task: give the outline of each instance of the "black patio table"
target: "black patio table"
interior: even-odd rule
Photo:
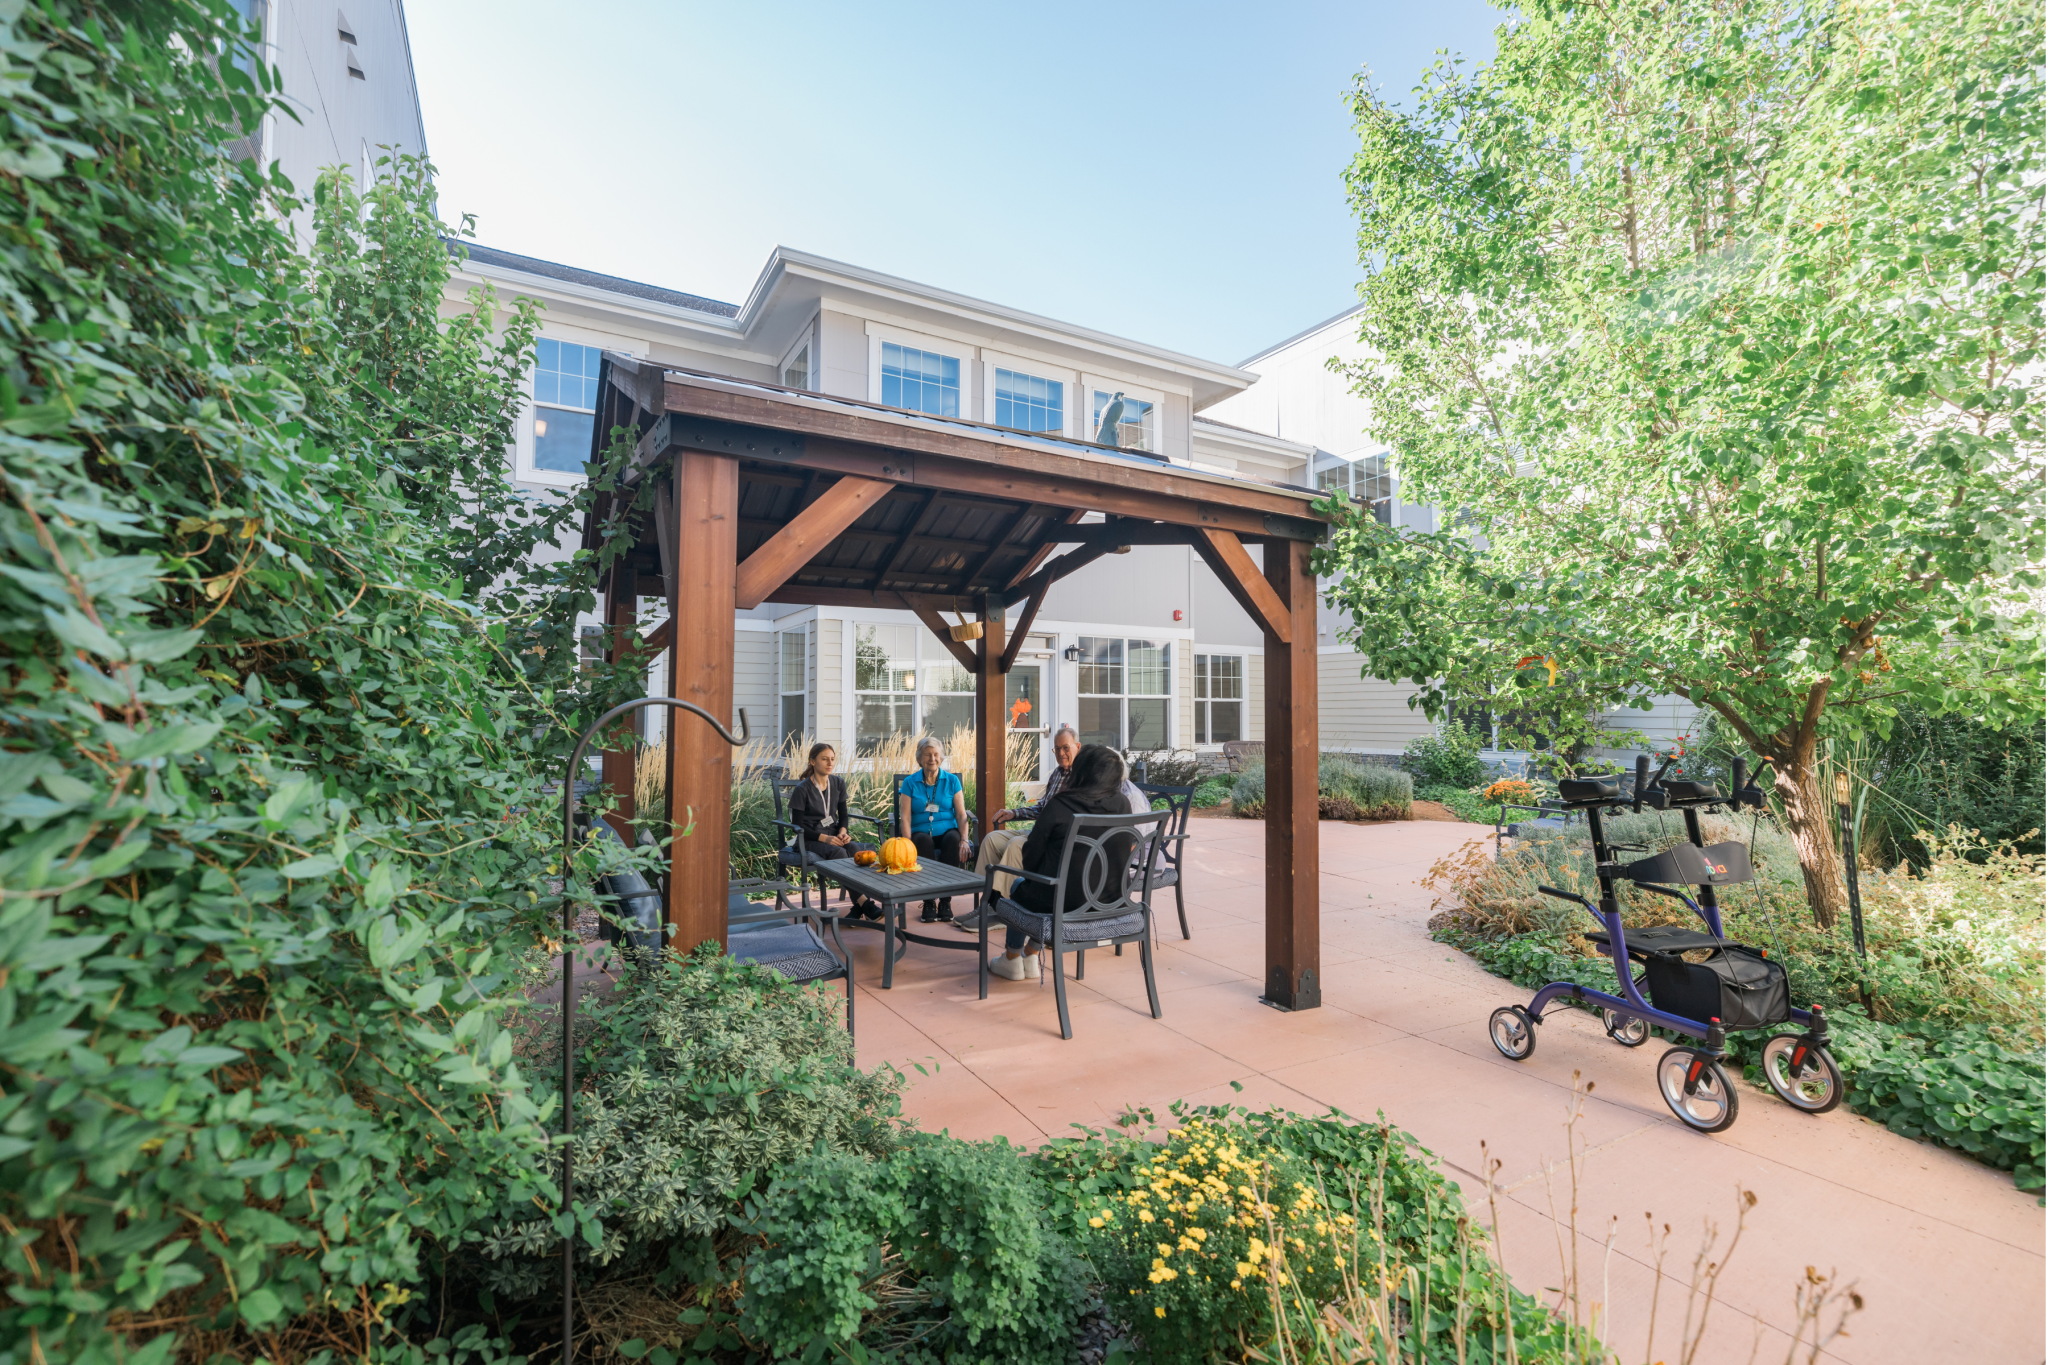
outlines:
[[[884,906],[881,923],[842,917],[843,927],[877,928],[884,934],[883,989],[893,988],[893,965],[912,942],[945,949],[979,951],[979,938],[963,941],[956,937],[943,939],[908,931],[907,920],[899,927],[907,903],[980,893],[985,879],[972,868],[941,864],[935,860],[925,861],[916,872],[888,873],[879,863],[863,868],[847,858],[814,863],[812,871]],[[898,948],[896,939],[906,939],[905,947]]]

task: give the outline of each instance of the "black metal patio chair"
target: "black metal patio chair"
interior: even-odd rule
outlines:
[[[851,956],[841,939],[837,916],[824,909],[792,906],[788,901],[789,882],[757,878],[729,880],[727,955],[770,968],[796,984],[842,979],[846,981],[848,1030],[853,1031],[854,991]],[[637,870],[621,869],[599,879],[600,938],[615,945],[628,967],[634,971],[654,961],[665,941],[662,891]],[[600,818],[593,820],[589,837],[624,847],[624,843],[610,823]],[[766,904],[755,899],[765,894],[774,898]]]
[[[1184,869],[1183,860],[1195,786],[1150,785],[1139,783],[1139,790],[1154,801],[1165,800],[1171,818],[1163,833],[1151,881],[1152,888],[1156,890],[1170,887],[1174,892],[1179,925],[1184,940],[1192,939],[1186,915],[1183,889]]]
[[[1076,954],[1076,980],[1085,979],[1085,951],[1138,943],[1152,1017],[1162,1018],[1155,978],[1150,931],[1151,871],[1170,812],[1130,815],[1078,815],[1071,824],[1056,877],[1018,869],[992,867],[986,870],[983,899],[993,912],[981,922],[980,997],[987,999],[989,976],[989,918],[1022,931],[1049,951],[1062,1038],[1073,1038],[1064,982],[1064,956]],[[1052,911],[1039,913],[996,893],[994,880],[998,873],[1050,886]]]
[[[788,841],[777,849],[777,863],[792,874],[799,890],[802,903],[808,907],[809,886],[814,883],[818,886],[822,905],[830,898],[829,885],[816,869],[820,859],[809,850],[807,837],[802,829],[788,818],[790,795],[803,779],[771,778],[769,782],[775,808],[774,827],[787,833]],[[849,832],[856,821],[866,821],[877,827],[873,841],[855,841],[851,848],[872,850],[887,836],[891,821],[848,807]],[[841,896],[845,900],[847,894],[842,887]]]

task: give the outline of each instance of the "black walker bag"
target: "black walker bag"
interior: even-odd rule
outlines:
[[[1791,1019],[1787,973],[1782,965],[1745,946],[1731,943],[1702,963],[1689,963],[1676,956],[1655,956],[1645,963],[1650,1002],[1660,1011],[1703,1022],[1718,1018],[1726,1030],[1763,1027]]]

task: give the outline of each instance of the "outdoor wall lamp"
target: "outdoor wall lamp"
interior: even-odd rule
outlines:
[[[1079,645],[1069,645],[1063,652],[1062,657],[1069,663],[1079,662],[1081,651]]]
[[[574,958],[578,947],[572,863],[576,846],[576,780],[594,737],[625,714],[655,705],[693,713],[710,725],[728,745],[742,747],[750,737],[745,708],[739,709],[740,735],[736,738],[716,718],[695,703],[668,697],[646,697],[627,702],[608,710],[580,735],[564,773],[563,792],[564,843],[561,867],[563,879],[562,1054],[561,1091],[563,1103],[562,1213],[568,1225],[563,1241],[562,1365],[573,1365],[575,1226],[573,1210],[573,1054]]]

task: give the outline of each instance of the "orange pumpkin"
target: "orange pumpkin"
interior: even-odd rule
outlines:
[[[891,873],[914,872],[919,870],[916,846],[909,838],[893,837],[884,841],[880,849],[879,859],[884,868]]]
[[[854,855],[854,860],[857,866],[865,867],[872,866],[877,860],[876,853],[872,850],[857,850]]]

